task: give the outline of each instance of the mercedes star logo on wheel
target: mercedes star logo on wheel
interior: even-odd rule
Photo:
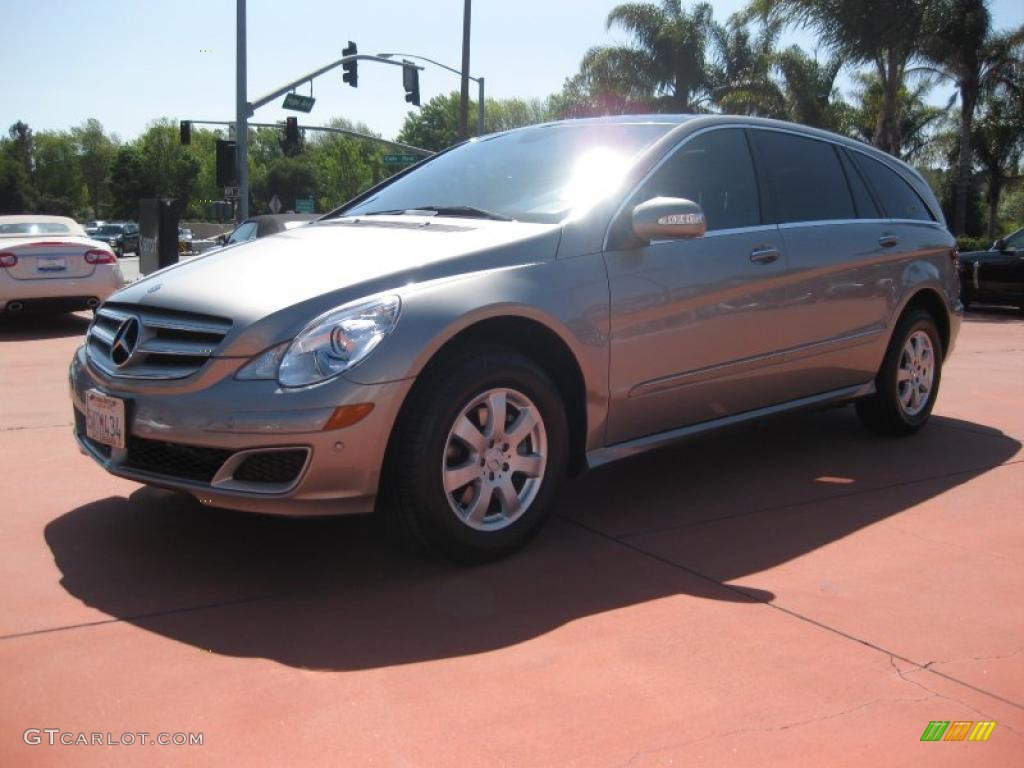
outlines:
[[[135,317],[128,317],[121,322],[116,332],[111,346],[110,355],[112,362],[120,368],[129,362],[139,340],[141,325],[140,321]]]

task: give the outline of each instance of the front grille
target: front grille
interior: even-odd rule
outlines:
[[[89,360],[110,375],[133,378],[171,379],[184,378],[194,373],[213,355],[231,327],[231,320],[224,318],[139,305],[108,303],[99,309],[87,333],[87,349]],[[136,320],[139,325],[126,328],[125,344],[114,347],[120,329],[130,319]]]
[[[135,437],[128,439],[127,456],[123,464],[125,468],[133,469],[161,475],[199,482],[209,483],[220,468],[233,452],[228,450],[164,442]]]
[[[294,481],[305,464],[307,451],[303,449],[292,449],[288,450],[270,451],[253,454],[245,458],[233,473],[233,480],[244,482],[276,484],[287,484]]]

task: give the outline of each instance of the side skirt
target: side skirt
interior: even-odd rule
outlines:
[[[587,467],[593,468],[688,438],[703,433],[752,421],[766,416],[848,402],[875,393],[875,385],[873,380],[864,384],[830,391],[800,399],[682,427],[622,442],[587,452]]]

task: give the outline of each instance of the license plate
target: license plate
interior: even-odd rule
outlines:
[[[107,395],[96,390],[87,390],[86,395],[86,431],[87,437],[94,441],[120,449],[125,448],[125,405],[123,400]]]
[[[67,268],[67,263],[65,258],[53,258],[37,257],[37,271],[43,272],[62,271]]]

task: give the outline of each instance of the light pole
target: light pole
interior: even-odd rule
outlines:
[[[474,77],[468,74],[465,79],[475,81],[478,85],[478,135],[483,135],[484,131],[485,103],[484,95],[485,93],[484,77]],[[380,58],[386,58],[400,57],[424,61],[439,67],[461,77],[463,76],[463,72],[434,60],[424,56],[402,53],[380,53],[376,55]]]
[[[248,127],[247,123],[251,110],[247,98],[246,54],[246,0],[237,0],[236,13],[236,132],[237,181],[240,192],[237,219],[240,222],[247,218],[249,202],[248,164],[247,160],[248,150]]]

